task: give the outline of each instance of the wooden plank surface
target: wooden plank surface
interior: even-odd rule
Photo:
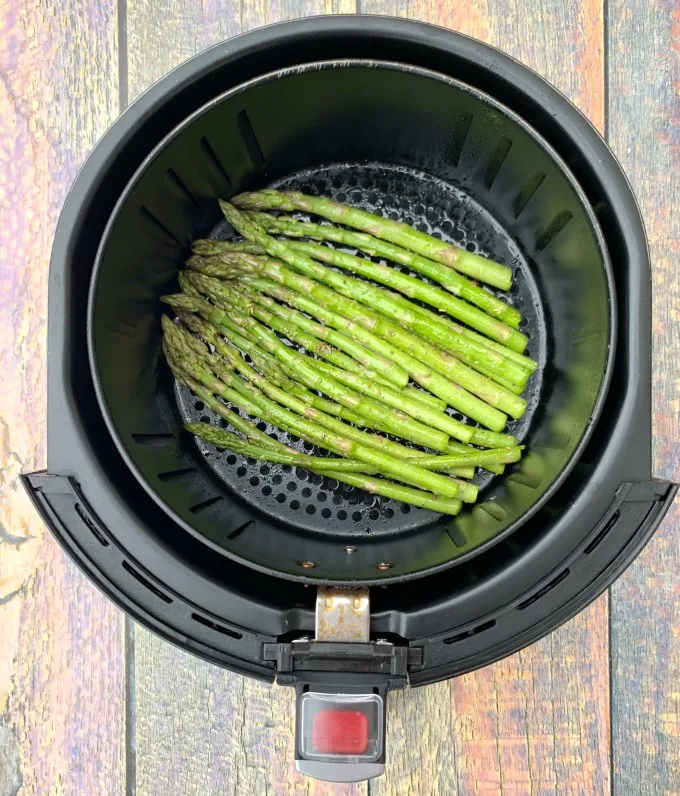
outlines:
[[[680,10],[676,4],[662,0],[627,2],[616,0],[610,3],[611,44],[609,54],[609,138],[634,187],[645,218],[653,264],[654,306],[654,419],[655,471],[658,476],[680,481],[680,369],[677,364],[680,347],[680,285],[677,278],[680,249],[680,123]],[[611,642],[613,718],[613,781],[615,794],[680,794],[680,582],[677,574],[680,569],[680,503],[676,507],[641,557],[612,588]],[[627,46],[626,42],[645,42],[645,46]]]
[[[47,534],[17,479],[20,472],[45,467],[46,357],[45,343],[48,260],[56,219],[67,190],[85,154],[118,113],[116,4],[67,0],[28,0],[0,3],[0,374],[0,609],[0,795],[14,794],[21,783],[21,794],[95,794],[124,792],[124,664],[121,614],[86,581]]]
[[[609,94],[609,141],[632,184],[645,220],[653,268],[653,435],[655,476],[676,482],[680,481],[680,368],[677,360],[680,347],[680,281],[678,277],[678,259],[680,255],[680,83],[680,7],[671,0],[614,0],[610,3]]]

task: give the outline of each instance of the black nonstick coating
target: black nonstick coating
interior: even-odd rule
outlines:
[[[262,78],[225,95],[187,120],[156,149],[129,184],[104,235],[93,277],[88,311],[91,365],[101,404],[121,453],[147,490],[185,527],[223,552],[256,567],[289,577],[368,580],[419,574],[459,561],[506,535],[541,505],[569,471],[596,418],[606,389],[614,337],[612,281],[606,252],[590,207],[566,169],[534,131],[489,97],[440,75],[395,64],[340,62],[309,65]],[[508,427],[531,449],[523,461],[501,478],[481,478],[480,504],[454,520],[349,490],[311,475],[244,460],[193,440],[180,428],[186,419],[216,419],[172,380],[160,353],[159,296],[176,288],[176,275],[195,236],[229,234],[217,213],[215,198],[271,183],[324,194],[402,219],[513,266],[517,279],[510,299],[523,311],[531,353],[542,365],[526,392],[530,406],[524,418]]]

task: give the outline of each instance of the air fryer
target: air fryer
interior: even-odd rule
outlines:
[[[295,686],[298,700],[296,755],[299,770],[318,778],[349,781],[377,776],[385,766],[385,701],[388,690],[456,676],[505,656],[549,632],[594,599],[641,550],[673,498],[675,486],[651,479],[649,263],[642,224],[629,186],[603,140],[569,103],[531,71],[477,41],[417,23],[366,17],[307,19],[242,36],[186,62],[135,102],[99,143],[76,180],[59,222],[50,269],[48,392],[48,471],[24,477],[25,485],[54,534],[90,577],[136,620],[185,648],[241,673]],[[359,492],[318,476],[217,451],[182,431],[187,420],[220,421],[184,388],[175,384],[160,352],[160,296],[175,289],[177,275],[196,236],[228,237],[233,233],[220,217],[216,199],[268,185],[325,194],[407,222],[514,267],[515,285],[509,299],[522,311],[531,354],[541,365],[528,386],[529,411],[509,427],[527,447],[527,456],[502,476],[481,476],[479,504],[453,519]]]

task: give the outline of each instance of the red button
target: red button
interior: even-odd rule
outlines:
[[[367,751],[369,739],[369,723],[368,718],[364,713],[354,710],[322,710],[313,715],[312,722],[312,746],[317,753],[328,754],[339,754],[356,755],[363,754]]]

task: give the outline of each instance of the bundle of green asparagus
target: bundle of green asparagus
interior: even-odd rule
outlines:
[[[206,423],[187,423],[187,431],[215,445],[256,459],[304,468],[379,495],[451,515],[477,499],[477,487],[471,482],[477,466],[501,475],[505,465],[519,461],[523,449],[512,435],[502,433],[509,418],[520,418],[527,406],[521,394],[537,364],[523,353],[528,341],[519,330],[520,312],[478,283],[507,290],[511,284],[511,269],[395,222],[325,198],[268,190],[238,196],[219,205],[242,241],[198,240],[179,280],[181,292],[162,299],[176,312],[176,322],[163,315],[163,350],[173,374],[231,427],[231,431]],[[263,420],[325,450],[330,456],[309,455],[271,438],[241,413]],[[326,223],[304,221],[280,211],[318,216]],[[451,407],[473,422],[461,421],[445,411]]]

